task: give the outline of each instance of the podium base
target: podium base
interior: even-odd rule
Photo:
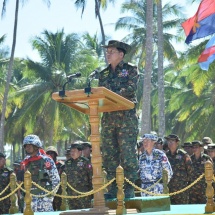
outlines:
[[[85,215],[87,214],[100,215],[107,215],[110,213],[108,212],[109,208],[107,207],[103,207],[101,208],[92,208],[86,209],[70,210],[65,212],[61,212],[60,215],[74,215],[72,214],[83,215],[81,214]]]

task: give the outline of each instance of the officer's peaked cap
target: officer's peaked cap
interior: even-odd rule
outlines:
[[[171,139],[178,141],[180,141],[180,139],[177,135],[173,134],[171,134],[169,135],[164,137],[166,140]]]

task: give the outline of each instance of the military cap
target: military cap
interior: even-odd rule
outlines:
[[[125,53],[129,52],[131,48],[132,47],[128,44],[117,40],[110,40],[108,43],[108,45],[104,45],[101,47],[107,48],[112,47],[121,49],[125,51]]]
[[[4,153],[0,152],[0,157],[6,158],[6,155]]]
[[[207,147],[208,150],[212,150],[215,149],[215,143],[210,143],[212,144],[208,144]]]
[[[84,150],[83,149],[82,145],[78,143],[73,143],[72,145],[71,143],[70,149],[74,149],[75,148],[79,150],[80,151]]]
[[[193,141],[192,142],[192,146],[203,146],[203,143],[201,141],[195,140]]]
[[[192,143],[190,142],[184,142],[182,146],[183,148],[186,147],[191,147],[192,145]]]
[[[162,145],[164,142],[163,138],[157,138],[159,139],[155,142]]]
[[[152,134],[144,134],[142,138],[143,140],[146,139],[150,139],[154,141],[157,141],[158,139],[158,137],[154,134],[150,133]]]
[[[167,140],[170,139],[178,141],[180,141],[180,139],[177,135],[173,134],[170,134],[170,135],[163,137]]]
[[[209,144],[213,143],[212,139],[209,137],[203,137],[202,141],[204,145],[205,144]]]
[[[87,147],[92,148],[92,144],[89,142],[85,142],[81,143],[82,147],[85,148]]]
[[[56,148],[57,147],[52,146],[50,146],[46,149],[46,153],[50,151],[55,152],[58,157],[58,152]]]

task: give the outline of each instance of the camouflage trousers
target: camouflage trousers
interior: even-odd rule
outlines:
[[[189,202],[191,204],[205,204],[207,200],[206,195],[206,184],[204,180],[201,180],[192,187],[190,188],[189,199],[190,199]]]
[[[171,204],[175,205],[178,204],[188,204],[189,202],[189,193],[190,192],[186,191],[179,194],[173,195],[170,198]],[[186,182],[177,183],[177,182],[170,181],[170,183],[168,185],[169,189],[169,193],[172,193],[180,190],[186,187],[187,187],[188,183]]]
[[[32,199],[31,206],[33,211],[36,212],[45,212],[54,211],[53,206],[53,201],[54,197],[46,197],[40,198],[33,196],[32,195]]]
[[[88,196],[80,198],[68,199],[68,205],[70,210],[81,209],[87,208],[91,208],[92,206],[91,207],[91,202],[92,196]],[[77,193],[75,192],[68,192],[68,195],[71,196],[77,196]]]
[[[0,214],[9,214],[9,209],[11,204],[10,203],[10,197],[7,198],[2,201],[0,201]],[[1,199],[3,196],[0,196]]]
[[[107,179],[109,180],[116,177],[116,169],[120,164],[124,169],[124,173],[125,177],[134,182],[137,178],[137,172],[138,168],[137,155],[136,145],[138,132],[138,120],[134,109],[127,111],[119,111],[108,113],[104,113],[101,121],[102,125],[101,138],[102,136],[102,146],[103,166],[107,173]]]

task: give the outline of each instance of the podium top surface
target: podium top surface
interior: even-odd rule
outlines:
[[[56,92],[52,94],[52,98],[56,101],[64,104],[85,114],[89,114],[90,105],[94,102],[98,102],[98,112],[109,112],[121,110],[126,110],[133,109],[134,107],[134,103],[123,97],[111,91],[104,87],[97,87],[91,89],[92,94],[85,94],[84,89],[77,90],[65,91],[65,95],[64,97],[60,97],[58,92]]]

